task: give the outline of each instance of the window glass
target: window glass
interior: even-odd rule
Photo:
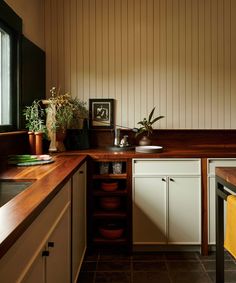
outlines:
[[[6,32],[3,28],[0,28],[0,125],[12,125],[11,110],[11,62],[11,58],[10,54],[11,54],[10,34]]]

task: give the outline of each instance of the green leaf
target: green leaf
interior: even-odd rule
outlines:
[[[147,131],[146,130],[144,127],[140,127],[142,128],[139,128],[137,133],[135,134],[135,138],[136,137],[142,133]]]
[[[163,116],[159,116],[155,118],[150,124],[152,125],[157,121],[165,117]]]
[[[144,122],[142,121],[141,121],[136,124],[144,125]]]
[[[155,110],[155,107],[154,107],[149,115],[148,122],[151,122],[151,120]]]

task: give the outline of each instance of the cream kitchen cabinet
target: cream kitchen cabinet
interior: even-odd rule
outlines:
[[[189,245],[199,245],[201,241],[201,172],[200,159],[133,159],[133,241],[134,245],[153,245],[166,244]]]
[[[0,262],[0,268],[1,282],[16,283],[16,282],[39,283],[45,282],[50,283],[70,282],[71,256],[71,181],[70,179],[21,236],[1,259]]]
[[[212,159],[208,159],[208,209],[208,244],[210,245],[214,245],[215,243],[215,167],[236,167],[236,159],[234,158],[210,158]],[[226,218],[226,209],[224,214]],[[234,194],[233,192],[230,193]],[[226,207],[226,202],[225,205]],[[225,220],[224,223],[226,222]]]
[[[86,163],[84,163],[77,172],[73,175],[72,180],[72,282],[76,282],[80,269],[86,249],[86,190]]]

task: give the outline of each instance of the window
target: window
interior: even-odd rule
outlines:
[[[19,109],[20,87],[20,66],[19,64],[20,60],[19,56],[20,52],[19,45],[20,47],[20,41],[22,30],[22,20],[17,15],[4,1],[0,1],[0,132],[16,130],[18,127],[19,114],[18,107]]]
[[[16,74],[15,70],[17,69],[16,58],[17,42],[13,31],[5,26],[0,22],[0,130],[3,131],[15,130],[17,127],[16,123],[17,119],[17,94],[15,85],[16,79]]]
[[[5,31],[4,29],[0,28],[0,125],[12,125],[11,110],[10,108],[11,102],[11,60],[10,55],[11,53],[10,34]]]

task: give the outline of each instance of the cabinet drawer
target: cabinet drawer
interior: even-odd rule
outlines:
[[[200,175],[201,171],[201,166],[200,159],[146,159],[133,159],[133,174],[136,175],[171,175],[169,174],[178,175]]]
[[[46,239],[47,239],[51,232],[52,227],[54,226],[62,212],[70,203],[71,187],[71,183],[69,180],[60,191],[51,201],[14,244],[8,251],[0,261],[0,266],[1,282],[21,282],[21,280],[36,257],[45,244]]]
[[[215,168],[218,167],[236,167],[236,159],[209,159],[208,162],[208,174],[211,175],[215,175]]]

